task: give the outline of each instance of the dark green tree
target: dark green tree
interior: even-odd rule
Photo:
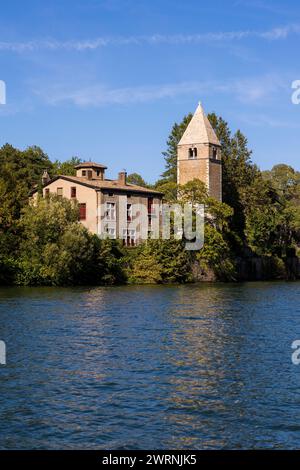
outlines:
[[[63,162],[56,160],[53,165],[51,173],[52,173],[52,176],[57,175],[65,175],[74,176],[76,175],[76,171],[75,166],[81,163],[82,163],[82,159],[76,156],[75,156],[70,159]]]
[[[223,201],[234,209],[234,213],[230,223],[231,229],[236,235],[233,240],[239,240],[240,247],[242,247],[245,227],[245,217],[243,204],[241,200],[241,193],[252,184],[259,172],[258,168],[252,163],[251,158],[252,151],[248,149],[248,142],[246,138],[239,129],[232,137],[228,123],[214,113],[207,116],[208,117],[220,141],[222,149],[222,174],[223,196]]]
[[[127,181],[128,183],[144,187],[148,187],[149,186],[142,177],[142,176],[137,173],[132,173],[127,176]]]

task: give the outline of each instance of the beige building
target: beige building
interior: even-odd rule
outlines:
[[[178,184],[182,185],[197,178],[206,184],[210,196],[222,202],[222,173],[221,150],[221,145],[200,103],[199,104],[195,113],[183,135],[178,145],[177,162],[177,180]]]
[[[117,180],[110,180],[105,177],[106,166],[91,162],[85,162],[76,166],[76,176],[60,175],[50,180],[46,170],[43,176],[43,197],[53,194],[78,202],[80,220],[84,226],[92,232],[102,237],[106,237],[123,239],[126,245],[133,246],[148,238],[159,238],[162,230],[162,202],[163,194],[154,190],[128,183],[125,171],[120,172]],[[198,178],[205,183],[211,196],[222,201],[222,179],[221,146],[219,141],[200,103],[178,145],[177,183],[181,185]],[[36,189],[31,193],[34,199],[38,193]]]
[[[50,193],[62,197],[78,201],[80,214],[80,219],[84,226],[94,233],[104,237],[124,239],[124,244],[131,246],[135,245],[142,239],[159,235],[160,224],[162,193],[147,188],[127,183],[125,171],[120,172],[117,180],[109,180],[105,178],[106,165],[88,162],[76,165],[76,176],[60,175],[49,181],[45,172],[43,176],[43,196],[47,197]],[[37,191],[32,196],[37,197]]]

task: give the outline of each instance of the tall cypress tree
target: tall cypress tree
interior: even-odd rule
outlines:
[[[258,168],[252,163],[251,158],[252,151],[248,149],[248,142],[246,138],[239,129],[232,137],[228,123],[214,113],[207,116],[208,117],[220,141],[222,148],[222,175],[223,201],[229,205],[234,209],[234,213],[231,224],[231,228],[242,238],[244,237],[245,221],[244,209],[241,196],[245,189],[251,185],[259,172]]]

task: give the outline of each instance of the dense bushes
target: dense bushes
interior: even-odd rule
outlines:
[[[109,241],[103,240],[89,232],[83,225],[78,222],[78,207],[72,202],[55,196],[45,199],[39,198],[36,203],[28,205],[23,211],[19,224],[20,241],[17,256],[14,265],[14,282],[19,285],[67,285],[90,284],[112,284],[123,281],[122,270],[120,264],[121,252],[117,244]]]
[[[128,282],[133,283],[182,283],[192,281],[191,270],[191,265],[192,259],[190,253],[185,249],[182,241],[172,239],[170,240],[148,240],[132,251],[128,251],[126,259],[127,263],[127,272]]]

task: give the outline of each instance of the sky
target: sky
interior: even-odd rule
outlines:
[[[52,0],[48,2],[39,0],[1,2],[0,19],[0,79],[6,84],[6,105],[0,104],[0,146],[7,142],[21,149],[37,144],[46,152],[51,160],[59,159],[63,161],[74,156],[108,165],[107,177],[116,177],[117,172],[125,168],[128,173],[139,172],[148,182],[154,182],[164,170],[164,160],[162,156],[171,127],[188,113],[194,111],[201,100],[206,112],[215,112],[228,122],[233,133],[239,128],[246,135],[253,153],[252,159],[262,169],[267,169],[278,163],[286,163],[299,170],[300,105],[292,104],[292,82],[300,79],[299,47],[300,43],[300,2],[296,0],[158,0]]]

